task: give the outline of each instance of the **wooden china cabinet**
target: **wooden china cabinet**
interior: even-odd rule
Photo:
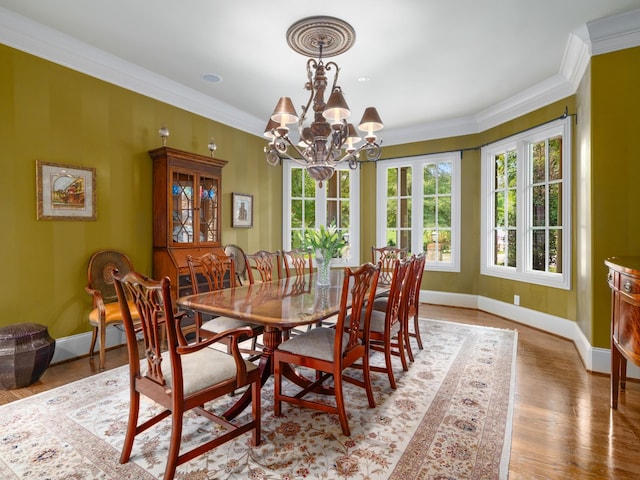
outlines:
[[[188,269],[186,259],[187,255],[199,256],[207,252],[224,252],[221,246],[221,184],[222,168],[226,165],[226,161],[163,146],[149,151],[153,166],[153,277],[159,279],[169,275],[173,294],[177,297],[192,293]]]

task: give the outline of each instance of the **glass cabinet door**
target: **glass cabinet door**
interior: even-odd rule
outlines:
[[[172,230],[172,241],[175,243],[194,243],[194,187],[195,175],[174,170],[172,173],[172,196],[171,200],[172,218],[171,226]]]
[[[203,176],[200,176],[200,198],[199,213],[198,217],[199,221],[199,242],[217,242],[220,240],[217,238],[218,232],[218,183],[217,179]]]
[[[171,200],[172,216],[171,226],[172,230],[172,243],[177,244],[193,244],[215,242],[219,242],[218,234],[219,210],[218,206],[219,198],[219,180],[213,177],[176,170],[172,170]]]

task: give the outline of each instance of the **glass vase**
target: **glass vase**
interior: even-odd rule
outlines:
[[[331,257],[327,255],[323,255],[322,252],[317,252],[316,257],[316,262],[317,270],[316,274],[317,280],[316,284],[319,286],[326,286],[330,285],[331,261]]]

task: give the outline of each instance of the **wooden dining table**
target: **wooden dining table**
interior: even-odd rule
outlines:
[[[339,312],[345,272],[341,269],[331,271],[330,286],[317,286],[317,277],[313,274],[286,278],[250,285],[245,285],[214,291],[184,296],[177,299],[177,304],[181,309],[198,311],[203,313],[234,318],[263,326],[263,352],[260,358],[259,366],[263,385],[274,372],[273,354],[282,341],[284,333],[295,327],[315,324],[335,315]],[[223,415],[229,419],[234,418],[248,406],[250,401],[250,392],[248,391]],[[307,380],[290,368],[284,370],[284,374],[291,380],[300,385],[308,384]],[[380,286],[376,293],[383,294],[389,290],[389,286]]]

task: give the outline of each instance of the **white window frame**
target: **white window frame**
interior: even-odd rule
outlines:
[[[572,201],[571,186],[572,164],[572,146],[571,117],[567,117],[513,136],[481,148],[482,170],[481,197],[481,274],[567,290],[571,288],[571,264],[572,222],[571,213]],[[534,271],[531,266],[532,250],[532,198],[530,144],[559,135],[562,136],[563,177],[562,182],[562,273]],[[495,206],[492,186],[495,178],[494,156],[515,148],[517,152],[517,175],[516,268],[494,264],[495,241],[492,233],[495,222]]]
[[[332,263],[333,267],[346,266],[354,267],[360,265],[360,169],[351,170],[347,165],[338,165],[335,170],[347,170],[351,172],[349,189],[350,195],[350,205],[349,242],[346,251],[341,258],[333,258]],[[283,169],[283,250],[291,250],[291,235],[290,231],[291,219],[291,198],[290,194],[291,172],[293,168],[304,168],[295,162],[287,159],[282,161]],[[326,187],[319,188],[316,182],[315,190],[316,194],[316,229],[321,225],[326,225],[327,210],[326,205]]]
[[[452,166],[451,177],[451,261],[426,261],[425,270],[433,271],[460,272],[460,209],[461,156],[460,152],[448,152],[444,153],[401,158],[379,162],[377,166],[377,183],[376,216],[377,220],[376,231],[376,241],[379,246],[386,244],[386,236],[387,172],[389,168],[412,167],[412,183],[411,197],[412,205],[411,228],[411,253],[423,252],[423,211],[421,207],[423,203],[423,187],[424,181],[423,170],[426,165],[443,162],[451,162]],[[414,172],[419,172],[418,176]]]

